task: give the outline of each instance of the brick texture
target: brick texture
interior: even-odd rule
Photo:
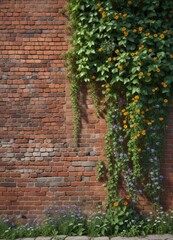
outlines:
[[[103,148],[104,144],[105,121],[96,117],[95,110],[90,98],[86,96],[81,104],[85,115],[82,119],[82,128],[79,147],[74,147],[73,134],[73,119],[70,94],[70,85],[66,78],[63,55],[67,48],[66,19],[63,14],[64,0],[43,0],[0,0],[0,79],[0,160],[0,215],[20,215],[29,218],[36,218],[44,214],[45,210],[53,206],[66,205],[77,205],[88,211],[92,209],[105,200],[105,188],[96,179],[96,161],[105,159]]]
[[[18,215],[27,218],[35,218],[43,216],[46,210],[52,207],[77,205],[87,211],[93,211],[99,203],[104,203],[106,191],[102,184],[96,180],[96,165],[98,160],[105,160],[104,145],[104,135],[106,131],[105,120],[96,116],[94,107],[85,89],[82,94],[82,109],[83,115],[81,124],[82,128],[79,141],[79,147],[75,147],[73,137],[73,118],[70,94],[70,85],[66,77],[63,56],[64,52],[68,49],[66,27],[66,19],[63,14],[64,0],[0,0],[0,215]],[[165,177],[164,182],[165,189],[162,200],[166,207],[173,208],[173,165],[172,161],[173,153],[173,118],[170,113],[169,127],[166,133],[165,152],[162,164],[162,171]],[[141,209],[147,209],[146,202],[141,200]]]

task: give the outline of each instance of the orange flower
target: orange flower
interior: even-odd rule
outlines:
[[[123,32],[126,31],[126,27],[122,27],[122,30]]]
[[[128,195],[124,197],[126,198],[125,199],[129,200],[130,198],[130,196]]]
[[[141,77],[144,75],[143,72],[140,72],[139,75]]]
[[[164,34],[160,34],[160,38],[163,39],[164,38]]]
[[[156,71],[159,72],[160,72],[160,68],[157,68]]]
[[[112,58],[110,57],[106,60],[109,62],[111,62]]]
[[[146,135],[146,130],[142,130],[142,135]]]
[[[159,120],[162,121],[165,119],[162,117],[160,117]]]
[[[100,48],[99,47],[98,52],[102,52],[102,48]]]
[[[119,206],[119,203],[118,202],[114,202],[113,206],[114,204],[114,208],[115,207]]]
[[[124,112],[123,115],[126,116],[130,113],[127,112]]]
[[[164,99],[164,103],[168,103],[168,99]]]
[[[102,18],[105,18],[106,17],[106,13],[104,12],[102,12]]]
[[[124,203],[124,206],[127,206],[128,204],[128,202],[126,200]]]

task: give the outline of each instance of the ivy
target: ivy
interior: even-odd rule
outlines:
[[[78,95],[80,91],[80,87],[85,83],[91,86],[92,91],[96,105],[100,102],[94,87],[97,83],[101,84],[102,93],[104,97],[103,102],[105,106],[107,117],[107,127],[106,142],[107,164],[108,179],[107,183],[108,195],[108,203],[112,203],[119,194],[119,186],[137,203],[139,195],[145,195],[154,204],[158,204],[160,195],[161,187],[160,163],[162,158],[163,140],[163,136],[167,121],[169,105],[171,98],[173,77],[173,4],[172,0],[167,0],[163,1],[159,0],[111,0],[107,1],[71,0],[68,5],[69,13],[69,23],[74,31],[71,40],[72,49],[67,54],[68,69],[72,83],[72,100],[74,112],[75,131],[76,140],[79,129],[80,109],[78,99]]]

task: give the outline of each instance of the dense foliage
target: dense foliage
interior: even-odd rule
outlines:
[[[112,209],[108,210],[106,214],[100,211],[89,216],[88,217],[75,207],[69,208],[62,208],[58,210],[54,209],[47,209],[47,217],[44,222],[38,224],[36,218],[33,222],[33,219],[28,219],[25,224],[18,224],[14,223],[14,216],[11,216],[13,221],[10,221],[10,219],[0,219],[0,239],[9,239],[9,240],[42,236],[53,236],[53,239],[62,240],[66,238],[66,236],[78,236],[87,235],[92,237],[107,236],[139,236],[151,234],[163,234],[168,233],[173,234],[173,212],[164,212],[161,208],[156,212],[150,212],[147,216],[140,214],[134,210],[131,206],[130,200],[126,195],[126,198],[119,199],[112,204]]]
[[[118,195],[118,186],[121,185],[125,190],[125,194],[129,194],[135,203],[138,198],[138,194],[144,194],[154,203],[158,203],[161,188],[160,183],[163,177],[160,174],[160,162],[162,154],[162,142],[170,100],[173,78],[173,0],[112,0],[106,1],[92,0],[71,0],[68,5],[70,19],[69,22],[74,31],[71,42],[72,48],[69,52],[67,57],[69,76],[72,80],[72,92],[73,106],[75,114],[75,132],[77,137],[79,123],[80,109],[77,101],[80,88],[84,83],[101,84],[102,92],[104,96],[102,100],[107,113],[107,121],[108,131],[106,137],[107,165],[107,169],[109,177],[107,185],[108,189],[108,202],[112,203]]]

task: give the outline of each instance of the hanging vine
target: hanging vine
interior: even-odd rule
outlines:
[[[118,187],[120,184],[125,188],[125,192],[136,202],[139,194],[144,194],[154,203],[159,203],[159,198],[161,187],[160,163],[162,155],[162,142],[171,95],[173,78],[173,4],[172,0],[167,0],[163,1],[159,0],[110,0],[108,1],[72,0],[68,2],[69,16],[69,22],[74,32],[71,40],[72,48],[67,55],[68,65],[72,87],[72,100],[74,112],[74,125],[76,140],[78,135],[79,125],[80,111],[78,99],[78,94],[83,83],[88,83],[91,85],[100,82],[101,86],[105,101],[104,101],[107,111],[107,132],[106,137],[107,169],[109,176],[107,184],[108,194],[108,203],[112,203],[118,195]],[[98,103],[97,97],[95,102]]]

